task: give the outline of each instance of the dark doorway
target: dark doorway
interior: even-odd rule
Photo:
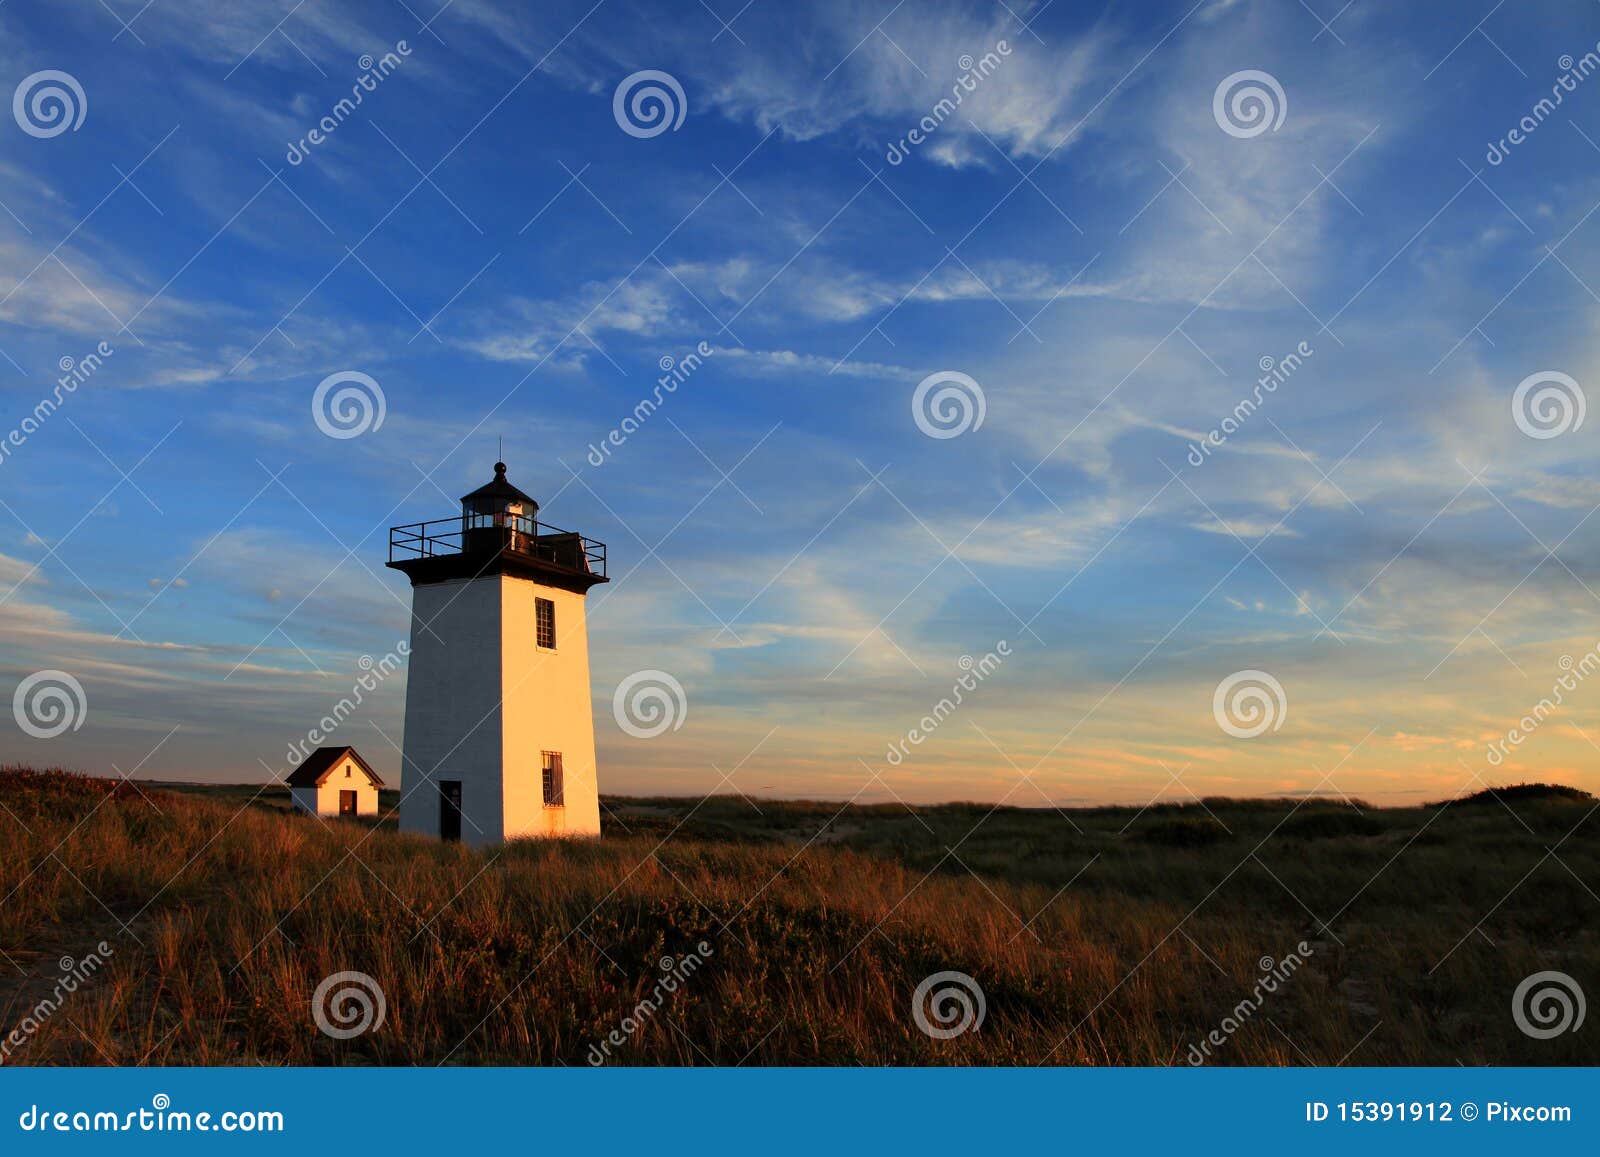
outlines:
[[[357,816],[357,793],[352,790],[340,790],[339,795],[339,816]]]
[[[440,781],[440,838],[445,841],[459,841],[461,834],[461,811],[462,789],[461,781]]]

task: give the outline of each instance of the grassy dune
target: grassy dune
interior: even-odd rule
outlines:
[[[1251,994],[1263,967],[1307,944],[1303,964],[1210,1052],[1216,1064],[1585,1064],[1600,1060],[1600,1026],[1535,1041],[1512,1022],[1511,993],[1529,973],[1558,968],[1600,995],[1600,820],[1589,797],[1535,792],[1437,808],[1368,809],[1314,802],[1209,800],[1202,806],[1054,811],[958,805],[910,809],[740,800],[607,800],[606,838],[590,843],[522,843],[484,853],[402,837],[384,822],[323,822],[287,814],[281,792],[156,790],[15,769],[0,773],[0,1028],[23,1023],[59,977],[59,957],[81,960],[102,940],[113,950],[102,968],[10,1051],[10,1064],[583,1064],[614,1030],[609,1064],[1179,1064]],[[387,999],[383,1026],[346,1041],[316,1029],[310,996],[324,976],[354,969],[376,978]],[[944,1041],[921,1032],[911,1015],[912,993],[925,976],[962,971],[982,985],[987,1012],[981,1027]],[[703,941],[711,950],[654,1012],[637,1011],[662,977],[661,957],[680,962]]]

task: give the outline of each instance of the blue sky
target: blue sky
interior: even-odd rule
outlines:
[[[114,351],[0,462],[0,655],[8,688],[43,669],[68,671],[85,690],[82,726],[47,740],[12,731],[7,757],[151,777],[259,779],[407,628],[408,587],[383,565],[389,525],[450,515],[457,497],[487,479],[498,449],[549,520],[608,542],[614,581],[591,596],[594,697],[603,790],[1051,803],[1340,790],[1395,804],[1524,777],[1599,786],[1600,690],[1577,683],[1496,762],[1488,752],[1597,645],[1595,424],[1530,438],[1513,414],[1519,382],[1560,372],[1569,402],[1594,380],[1600,222],[1600,79],[1577,76],[1600,37],[1596,5],[1265,4],[690,4],[285,3],[9,3],[0,9],[0,74],[11,91],[44,69],[69,73],[83,93],[83,124],[51,135],[0,126],[0,384],[11,431],[52,391],[61,359]],[[681,728],[643,741],[616,726],[612,690],[644,668],[671,672],[689,703]],[[384,394],[383,425],[341,440],[319,430],[310,402],[319,382],[341,370],[369,374]],[[684,92],[682,125],[645,137],[622,131],[613,95],[638,70],[666,72]],[[1237,671],[1266,671],[1284,691],[1273,730],[1243,739],[1218,725],[1216,688]],[[983,424],[930,438],[912,414],[919,381],[964,373],[983,395]],[[334,736],[398,773],[404,681],[396,676]],[[600,467],[587,458],[675,361],[704,343],[714,352]],[[886,754],[1001,639],[1012,654],[898,764]],[[1218,87],[1248,69],[1271,77],[1274,128],[1219,120]],[[1190,455],[1277,362],[1300,349],[1299,364],[1209,453]],[[386,52],[399,62],[321,142],[289,155]],[[935,107],[986,53],[994,63],[947,116]],[[889,149],[928,116],[933,129],[894,164]],[[1535,127],[1489,157],[1526,116]],[[1534,110],[1568,76],[1561,104]]]

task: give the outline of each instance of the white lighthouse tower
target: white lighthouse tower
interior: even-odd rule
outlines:
[[[518,837],[594,836],[600,829],[586,628],[586,591],[606,581],[604,544],[537,522],[538,503],[507,481],[505,463],[496,462],[494,480],[463,497],[460,517],[391,528],[389,566],[406,574],[413,585],[400,830],[484,847]]]

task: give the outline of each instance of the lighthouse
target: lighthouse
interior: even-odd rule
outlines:
[[[493,480],[462,497],[460,516],[391,528],[388,566],[408,575],[413,589],[400,830],[481,847],[523,837],[596,836],[600,829],[586,624],[586,594],[607,579],[604,544],[538,521],[539,504],[508,481],[506,463],[496,462]]]

